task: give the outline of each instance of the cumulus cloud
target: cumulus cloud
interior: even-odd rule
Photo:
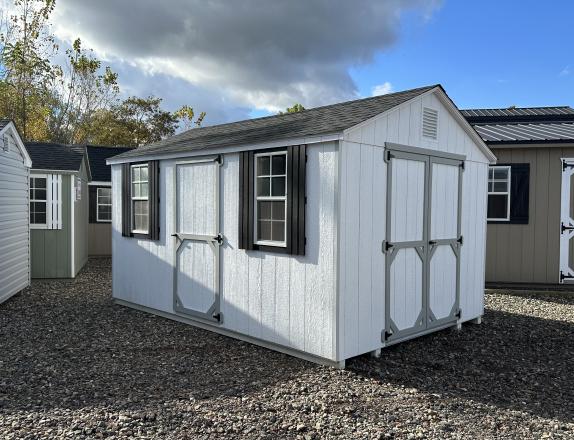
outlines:
[[[71,41],[78,36],[99,55],[116,66],[123,65],[125,70],[137,69],[151,81],[155,78],[174,78],[190,85],[190,89],[212,94],[230,106],[262,109],[273,112],[299,102],[308,107],[354,98],[357,94],[356,86],[348,72],[349,67],[371,63],[376,53],[390,47],[397,39],[401,16],[406,11],[417,11],[424,20],[439,6],[439,0],[359,0],[355,1],[339,0],[282,1],[244,0],[237,2],[226,0],[171,0],[168,4],[154,0],[125,1],[109,0],[59,0],[54,14],[56,35],[63,41]]]
[[[391,83],[389,82],[385,82],[382,84],[377,85],[372,88],[372,96],[377,96],[387,94],[392,92],[393,91],[393,87]]]

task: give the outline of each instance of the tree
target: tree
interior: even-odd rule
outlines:
[[[47,135],[46,115],[50,113],[50,105],[52,101],[51,86],[59,73],[51,63],[50,59],[58,49],[57,45],[48,28],[49,18],[55,6],[55,0],[14,0],[14,14],[2,17],[0,36],[0,115],[15,120],[23,139],[39,138]]]
[[[178,119],[183,126],[183,130],[188,130],[192,128],[192,125],[195,125],[196,127],[200,127],[206,115],[206,112],[201,112],[197,119],[193,121],[194,116],[195,116],[193,108],[187,105],[185,105],[175,112],[174,111],[174,116]]]
[[[160,108],[161,98],[153,97],[143,98],[131,97],[108,110],[102,110],[96,113],[92,122],[92,129],[88,141],[97,144],[123,145],[136,147],[158,141],[175,133],[178,125],[178,118],[173,114]]]
[[[50,122],[51,135],[55,141],[66,143],[83,143],[91,136],[94,115],[99,112],[110,108],[116,103],[119,92],[118,75],[112,71],[110,67],[101,68],[101,61],[96,58],[91,51],[83,49],[79,38],[74,41],[71,49],[66,50],[67,59],[66,72],[61,75],[56,92],[57,96],[56,103]]]
[[[285,112],[281,112],[280,110],[279,114],[284,114],[301,112],[305,110],[304,106],[303,105],[299,103],[295,103],[292,107],[288,107]]]

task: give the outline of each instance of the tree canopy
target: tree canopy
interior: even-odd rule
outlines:
[[[13,0],[13,14],[0,16],[0,117],[14,120],[24,140],[47,141],[66,143],[88,143],[139,146],[173,135],[179,127],[189,129],[200,126],[206,115],[204,111],[194,120],[195,114],[192,106],[184,105],[174,113],[161,108],[162,98],[151,96],[144,98],[133,96],[122,99],[118,75],[108,66],[104,66],[91,50],[85,48],[78,37],[65,52],[65,61],[62,66],[56,62],[60,48],[50,28],[50,17],[56,5],[55,0]]]

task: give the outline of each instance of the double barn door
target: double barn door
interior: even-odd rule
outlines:
[[[409,338],[436,328],[452,325],[460,318],[459,303],[459,283],[460,249],[462,244],[461,227],[461,188],[464,160],[453,155],[437,156],[422,153],[426,151],[412,148],[406,151],[389,149],[386,153],[387,171],[387,197],[386,240],[383,244],[383,250],[386,254],[385,301],[385,329],[382,336],[383,342],[390,343]]]

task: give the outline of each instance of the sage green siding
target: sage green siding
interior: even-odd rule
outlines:
[[[80,199],[75,201],[74,222],[74,258],[75,262],[74,266],[75,272],[72,276],[75,276],[85,264],[88,258],[88,223],[89,205],[88,182],[88,177],[85,160],[81,166],[79,174],[76,178],[81,180],[81,195]]]
[[[528,224],[487,224],[486,282],[545,283],[558,283],[559,279],[561,172],[561,158],[574,158],[574,148],[565,148],[546,146],[542,147],[491,148],[498,158],[498,163],[530,163],[529,218]]]
[[[31,229],[31,268],[32,278],[69,278],[74,276],[71,273],[71,193],[71,175],[62,175],[62,229],[56,230]]]

